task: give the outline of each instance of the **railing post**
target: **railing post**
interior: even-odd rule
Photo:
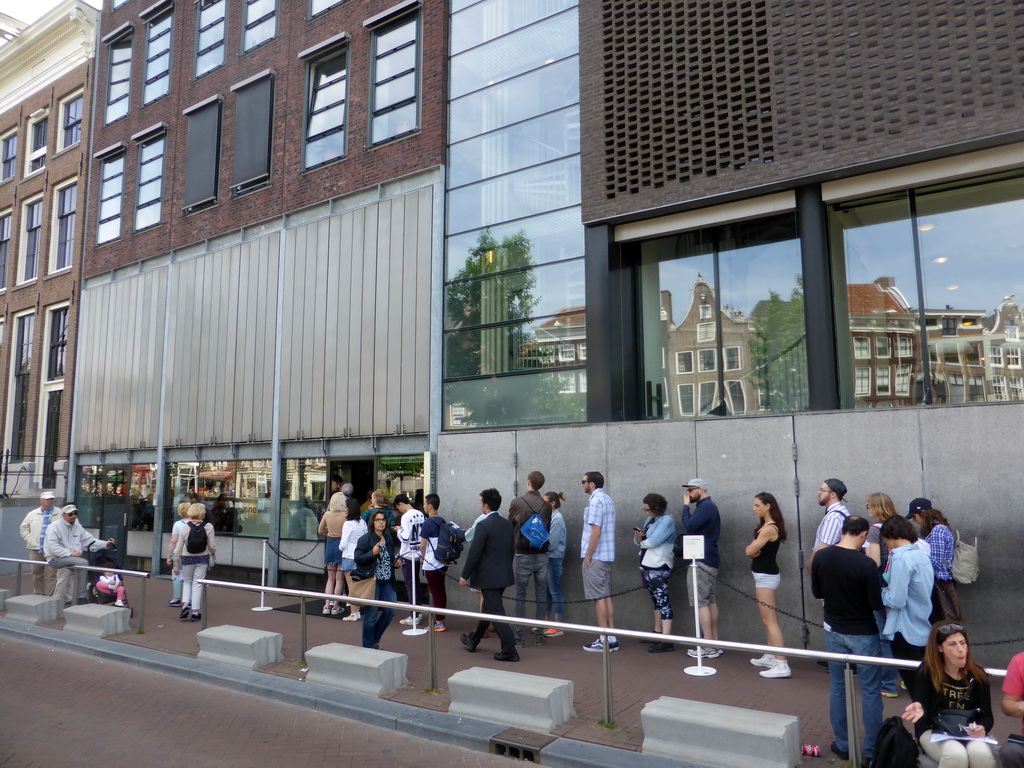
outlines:
[[[610,651],[610,641],[609,636],[601,634],[603,661],[604,687],[605,702],[604,711],[604,721],[607,726],[612,726],[614,722],[613,712]]]
[[[141,578],[140,601],[140,605],[139,609],[140,613],[138,625],[137,634],[144,634],[145,613],[146,605],[146,586],[148,579],[146,578]]]
[[[207,629],[208,625],[208,595],[209,589],[205,587],[203,590],[201,604],[201,630]]]
[[[428,643],[429,659],[429,666],[430,680],[429,687],[432,692],[438,689],[437,681],[436,658],[436,634],[433,630],[434,616],[432,613],[429,617],[430,630],[428,631],[429,639]]]
[[[23,573],[23,564],[19,562],[17,565],[17,576],[15,584],[15,596],[21,596],[21,584]],[[45,578],[45,570],[44,572],[44,580]]]
[[[78,603],[80,592],[80,586],[81,572],[79,566],[75,566],[73,569],[72,581],[73,579],[73,594],[72,605],[78,605]]]
[[[844,665],[845,697],[845,702],[847,717],[848,749],[851,764],[855,766],[861,765],[861,758],[863,751],[863,732],[858,681],[854,671],[854,665],[846,661]]]
[[[307,649],[307,605],[305,595],[300,598],[300,618],[301,622],[300,639],[300,665],[303,669],[307,667],[306,653]]]

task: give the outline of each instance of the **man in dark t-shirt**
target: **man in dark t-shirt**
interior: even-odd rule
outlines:
[[[875,563],[862,552],[869,528],[868,520],[850,515],[843,523],[840,543],[819,550],[811,563],[813,597],[824,600],[824,624],[826,632],[826,652],[874,656],[881,656],[880,640],[873,612],[882,609],[881,584]],[[882,718],[881,667],[863,664],[858,668],[864,725],[864,758],[869,761],[874,755],[875,742]],[[835,738],[831,749],[842,759],[849,759],[849,745],[846,713],[844,664],[830,661],[830,719]]]

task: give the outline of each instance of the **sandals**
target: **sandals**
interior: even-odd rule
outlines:
[[[351,622],[357,621],[361,619],[361,613],[355,612],[343,618],[342,621]]]

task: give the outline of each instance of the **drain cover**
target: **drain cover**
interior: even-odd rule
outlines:
[[[514,759],[536,763],[540,762],[540,750],[555,740],[555,736],[514,727],[505,730],[491,738],[489,744],[489,751],[494,754],[505,756]]]

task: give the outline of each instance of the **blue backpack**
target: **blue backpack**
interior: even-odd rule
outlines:
[[[520,530],[521,535],[527,540],[532,548],[540,550],[549,542],[549,533],[539,513],[534,513],[522,526]]]

